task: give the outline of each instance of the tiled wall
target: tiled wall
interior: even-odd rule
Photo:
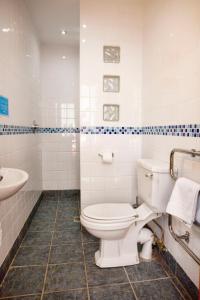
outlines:
[[[22,191],[10,199],[0,203],[0,220],[3,231],[3,240],[0,249],[0,264],[2,263],[39,196],[42,186],[41,165],[43,169],[43,189],[79,189],[79,129],[81,142],[81,195],[82,207],[92,203],[107,201],[134,202],[136,194],[135,162],[140,157],[151,157],[168,161],[170,150],[175,147],[199,149],[199,105],[200,101],[199,68],[199,24],[199,0],[186,1],[128,0],[105,1],[81,0],[81,23],[88,26],[81,27],[80,78],[81,95],[80,100],[80,125],[79,114],[78,49],[61,46],[43,45],[41,49],[42,96],[40,100],[40,84],[39,80],[40,58],[39,46],[23,0],[0,0],[0,69],[5,71],[0,73],[0,93],[10,99],[10,118],[0,117],[0,124],[10,124],[24,126],[17,128],[31,134],[9,135],[1,135],[2,127],[0,127],[0,166],[23,168],[31,175],[29,181]],[[165,228],[165,242],[169,250],[193,281],[198,284],[198,267],[170,236],[167,229],[166,219],[162,219],[162,224]],[[119,94],[103,93],[102,88],[103,75],[121,75],[121,86]],[[121,64],[103,64],[103,49],[104,45],[121,46]],[[180,173],[200,182],[199,163],[178,159]],[[103,121],[103,107],[104,103],[120,105],[120,121],[111,123]],[[194,227],[191,231],[190,247],[199,255],[199,229]],[[103,164],[98,154],[104,151],[114,152],[113,164],[109,165]],[[41,127],[38,134],[30,133],[32,120],[36,120]],[[176,232],[182,233],[186,228],[175,221]],[[3,32],[1,28],[10,28],[9,32]],[[174,125],[174,127],[157,127],[161,125]],[[186,134],[196,138],[179,136]],[[73,128],[71,134],[66,127]],[[184,126],[190,123],[194,127]]]
[[[102,1],[81,0],[81,24],[87,24],[81,30],[80,67],[81,88],[80,107],[80,118],[81,126],[87,127],[82,129],[81,136],[81,195],[82,207],[94,203],[108,201],[124,201],[134,202],[137,193],[135,182],[135,163],[138,157],[152,158],[168,161],[171,149],[175,147],[200,149],[199,132],[200,89],[199,80],[200,51],[199,36],[199,10],[199,4],[198,0],[186,1],[123,1],[119,0],[110,2]],[[163,218],[161,222],[165,229],[165,240],[166,246],[194,283],[198,285],[199,270],[196,264],[171,237],[167,228],[167,219]],[[199,173],[199,162],[191,162],[190,158],[186,160],[177,155],[176,159],[180,174],[200,182]],[[121,90],[119,94],[106,94],[102,92],[102,76],[108,74],[121,75]],[[121,46],[121,64],[103,64],[102,50],[104,45]],[[120,121],[112,123],[102,121],[102,107],[104,103],[120,104]],[[200,231],[195,226],[191,230],[191,239],[189,245],[197,255],[200,255],[200,250],[198,246]],[[114,160],[112,165],[102,164],[98,152],[109,151],[114,153]],[[183,233],[187,229],[182,225],[174,221],[176,233]],[[121,128],[106,128],[106,126],[117,127]],[[131,129],[125,126],[136,126]],[[142,110],[142,124],[140,118]]]
[[[81,203],[82,207],[95,203],[108,202],[128,202],[132,203],[134,201],[136,194],[135,183],[136,185],[136,179],[135,175],[136,167],[135,163],[137,158],[140,156],[140,143],[141,137],[128,135],[127,136],[119,135],[87,135],[81,134]],[[113,164],[106,164],[102,163],[102,159],[97,154],[105,152],[109,151],[114,153]]]
[[[41,82],[42,100],[40,106],[40,111],[42,115],[42,121],[41,126],[47,128],[75,128],[79,127],[79,50],[78,45],[73,47],[59,45],[43,44],[41,47]],[[80,189],[79,178],[79,162],[79,133],[62,133],[46,133],[41,135],[42,145],[42,157],[43,179],[43,189]]]
[[[11,124],[25,126],[31,126],[34,119],[39,120],[38,109],[40,88],[39,75],[39,63],[40,59],[38,42],[33,28],[30,22],[30,17],[22,0],[1,0],[0,3],[0,88],[0,94],[9,98],[9,109],[10,107],[9,117],[4,117],[0,116],[0,124]],[[2,229],[2,243],[0,247],[0,265],[1,265],[13,244],[32,209],[39,197],[41,190],[42,175],[41,172],[41,155],[39,147],[39,135],[30,134],[28,135],[0,135],[0,166],[9,167],[20,168],[27,171],[29,175],[29,181],[21,191],[14,196],[7,200],[0,202],[0,221]],[[2,31],[3,28],[8,28],[7,32]]]
[[[151,1],[145,1],[144,12],[144,44],[143,51],[144,55],[143,59],[143,90],[142,113],[143,125],[190,124],[200,123],[200,86],[199,82],[200,76],[199,70],[200,62],[200,30],[200,4],[198,0],[186,1],[161,1],[153,0]],[[143,157],[151,157],[160,159],[168,162],[171,149],[177,147],[187,149],[200,149],[200,142],[199,138],[189,138],[170,136],[154,136],[143,136],[143,140],[142,153]],[[163,219],[162,223],[165,229],[165,242],[168,249],[189,276],[198,287],[199,275],[199,267],[172,238],[169,233],[167,226],[167,219]],[[179,175],[183,175],[199,182],[200,178],[199,172],[200,162],[192,162],[190,157],[186,160],[181,159],[182,155],[176,155],[177,166],[179,166]],[[174,227],[176,232],[180,234],[190,230],[191,235],[189,247],[200,257],[200,249],[199,245],[200,233],[200,229],[194,226],[189,229],[177,221],[174,221]]]
[[[80,41],[80,91],[81,95],[80,100],[80,126],[138,126],[140,122],[141,93],[142,47],[142,20],[141,16],[142,12],[139,1],[122,0],[112,1],[101,0],[103,1],[81,0],[81,11],[80,22],[81,26]],[[102,134],[87,135],[82,132],[80,136],[81,160],[81,203],[82,207],[92,203],[107,201],[116,201],[133,202],[136,195],[135,163],[140,155],[140,146],[141,136],[123,135],[110,135]],[[103,63],[103,45],[121,46],[121,60],[119,64]],[[120,75],[121,86],[120,87],[120,93],[103,93],[103,75]],[[120,105],[120,122],[107,122],[103,121],[103,104],[116,104]],[[105,151],[110,151],[114,153],[113,164],[103,164],[101,159],[97,154]],[[87,27],[85,28],[81,27],[84,23]]]

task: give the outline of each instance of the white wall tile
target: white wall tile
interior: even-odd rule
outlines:
[[[137,136],[113,135],[109,136],[105,135],[81,135],[81,205],[84,207],[92,203],[109,201],[114,202],[114,198],[118,202],[127,202],[134,203],[136,195],[136,167],[135,165],[136,161],[140,156],[141,137]],[[110,151],[114,153],[114,156],[112,164],[106,164],[102,162],[102,158],[97,154],[105,151]],[[102,192],[104,195],[100,202],[98,192]],[[91,191],[93,191],[92,196],[91,195]]]
[[[80,124],[83,126],[94,126],[103,125],[112,126],[136,124],[140,123],[141,82],[142,76],[142,5],[136,0],[132,1],[126,0],[125,1],[119,0],[109,3],[105,0],[97,2],[86,0],[82,0],[80,4],[80,23],[86,23],[88,28],[81,28],[80,36],[80,40],[87,40],[80,45],[80,111]],[[119,64],[103,63],[103,45],[113,45],[121,47],[121,59]],[[114,122],[112,123],[103,121],[103,103],[114,103],[120,105],[120,122]],[[121,79],[120,93],[103,93],[103,75],[120,75]]]
[[[9,98],[9,117],[4,117],[0,116],[0,124],[9,124],[31,126],[34,119],[39,121],[40,116],[38,110],[38,106],[40,99],[40,61],[39,44],[30,20],[30,18],[23,0],[2,0],[0,4],[0,28],[8,27],[12,30],[7,33],[3,33],[0,29],[0,70],[0,94]],[[30,135],[0,136],[0,166],[7,167],[19,168],[28,172],[29,176],[29,180],[22,190],[12,197],[0,203],[0,220],[3,232],[2,244],[0,248],[0,265],[3,262],[39,197],[42,188],[41,155],[39,144],[40,140],[38,136],[31,134]]]
[[[42,101],[40,107],[42,114],[42,127],[79,127],[79,51],[78,47],[59,46],[44,44],[41,48],[41,78]],[[43,189],[80,189],[79,176],[79,134],[46,134],[42,136],[43,175]],[[65,60],[61,59],[63,55],[67,56]]]
[[[199,52],[200,42],[200,34],[199,30],[200,22],[200,5],[199,1],[171,1],[165,2],[153,0],[149,2],[145,1],[144,12],[143,67],[143,88],[142,113],[143,125],[193,124],[194,122],[199,124],[200,116],[200,90],[199,79],[200,75],[199,71],[200,59]],[[142,149],[143,157],[150,157],[169,162],[170,151],[174,148],[178,148],[189,149],[193,148],[200,149],[200,142],[198,138],[192,138],[161,136],[144,136]],[[198,266],[180,246],[173,239],[169,233],[167,225],[167,218],[161,221],[165,230],[165,242],[167,247],[178,262],[198,287],[199,275]],[[176,155],[176,165],[179,170],[179,176],[185,176],[194,180],[200,183],[200,178],[199,171],[200,163],[194,162],[183,159],[183,155]],[[200,250],[199,245],[200,233],[194,225],[191,230],[191,236],[189,247],[200,257]],[[182,234],[189,229],[174,220],[174,227],[176,232]]]

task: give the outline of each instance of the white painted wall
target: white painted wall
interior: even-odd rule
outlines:
[[[79,127],[79,50],[78,46],[69,46],[46,44],[42,44],[41,49],[41,96],[42,100],[40,104],[40,111],[42,115],[41,127],[58,127],[64,128],[68,127],[73,128]],[[72,134],[66,133],[56,133],[51,134],[42,134],[42,158],[43,180],[43,189],[47,190],[56,189],[80,189],[79,178],[80,171],[79,164],[79,134],[73,133]]]
[[[39,45],[27,11],[23,0],[1,0],[0,3],[0,88],[0,94],[9,98],[9,104],[10,112],[9,117],[4,117],[0,116],[0,124],[10,124],[27,126],[31,126],[34,119],[39,119],[38,108],[40,98],[39,61],[40,63]],[[39,148],[39,136],[31,134],[25,135],[0,136],[0,166],[7,167],[20,168],[27,171],[29,175],[29,180],[23,189],[14,196],[4,201],[0,202],[0,222],[2,227],[3,233],[2,245],[0,247],[0,265],[1,265],[13,244],[40,195],[42,179],[41,176],[41,154]],[[11,28],[10,32],[2,32],[1,28]]]
[[[199,124],[200,116],[200,52],[200,4],[198,0],[164,1],[153,0],[151,1],[145,1],[144,11],[143,62],[143,84],[142,117],[143,125],[197,124]],[[186,149],[196,148],[200,150],[200,142],[199,138],[191,138],[163,136],[143,136],[142,153],[143,157],[152,157],[165,161],[169,161],[169,155],[172,148],[178,147]],[[171,237],[168,231],[167,224],[167,220],[163,218],[162,223],[165,229],[165,242],[168,249],[189,276],[198,287],[199,273],[199,269],[197,265]],[[187,159],[182,160],[178,154],[177,165],[179,168],[179,176],[181,174],[200,182],[199,161],[195,163]],[[200,231],[194,225],[191,230],[178,222],[174,222],[176,233],[184,233],[187,229],[191,234],[189,247],[200,257],[200,249],[199,245]]]
[[[81,0],[80,11],[80,25],[87,24],[87,29],[81,26],[80,39],[81,40],[80,51],[80,126],[131,126],[140,124],[142,53],[142,9],[141,2],[136,0],[97,1],[87,0]],[[112,202],[134,202],[136,194],[135,162],[140,155],[140,145],[141,137],[116,135],[109,136],[105,135],[87,135],[81,134],[81,204],[83,208],[89,204],[107,201]],[[103,63],[103,45],[112,45],[121,47],[121,62],[118,64],[108,64]],[[120,75],[121,79],[120,94],[103,92],[103,75]],[[120,122],[107,122],[103,121],[103,104],[120,104]],[[105,151],[110,151],[114,153],[114,162],[110,165],[103,164],[97,153]]]

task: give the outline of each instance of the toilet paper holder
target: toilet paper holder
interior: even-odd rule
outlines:
[[[103,158],[103,154],[102,153],[98,153],[98,156],[102,158]],[[112,157],[114,158],[114,153],[112,153]]]

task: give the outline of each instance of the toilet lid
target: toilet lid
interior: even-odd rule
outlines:
[[[135,214],[135,212],[131,205],[127,203],[103,203],[101,204],[91,205],[83,209],[83,212],[86,217],[99,220],[119,220],[132,218]]]

